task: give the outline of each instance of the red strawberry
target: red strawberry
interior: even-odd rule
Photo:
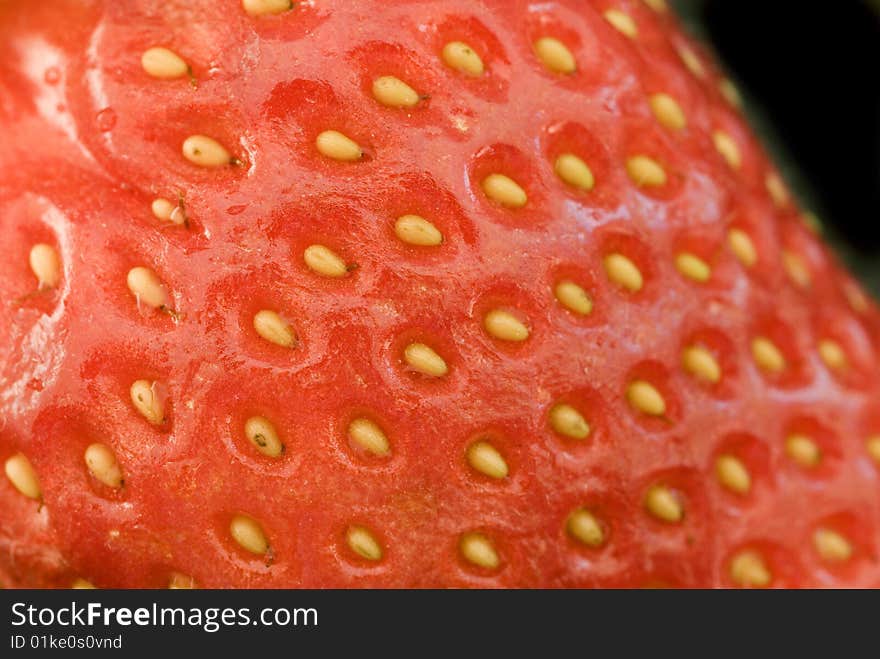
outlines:
[[[0,33],[4,43],[0,196],[2,322],[0,326],[0,453],[8,478],[0,479],[0,574],[7,585],[131,587],[197,586],[879,586],[880,444],[879,313],[810,230],[736,108],[736,91],[698,47],[682,35],[662,0],[464,1],[134,0],[122,3],[2,3]]]

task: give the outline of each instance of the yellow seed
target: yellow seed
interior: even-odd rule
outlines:
[[[753,242],[747,233],[739,229],[733,228],[728,233],[728,244],[731,250],[739,261],[746,267],[750,267],[754,266],[758,258],[757,251]]]
[[[54,288],[59,283],[61,276],[61,266],[58,254],[54,247],[43,243],[34,244],[29,253],[29,265],[38,282],[39,288]]]
[[[782,207],[786,205],[788,201],[788,193],[782,179],[775,173],[769,173],[765,179],[765,186],[772,200],[778,207]]]
[[[719,90],[722,95],[729,104],[737,108],[741,107],[743,102],[741,94],[733,82],[727,78],[723,78],[719,84]]]
[[[39,500],[41,497],[41,487],[36,473],[30,462],[24,454],[20,452],[8,458],[5,463],[5,473],[8,479],[11,483],[21,494],[32,499]]]
[[[255,16],[277,14],[290,10],[293,5],[292,0],[242,0],[242,5],[245,11],[250,15]]]
[[[503,174],[494,173],[489,175],[482,181],[481,186],[486,196],[504,206],[511,208],[520,208],[526,205],[527,201],[527,193],[515,181]]]
[[[333,251],[323,245],[316,244],[310,246],[305,250],[303,255],[306,265],[312,270],[324,276],[337,278],[346,276],[348,273],[348,268],[345,262]]]
[[[271,310],[264,309],[257,312],[253,318],[253,326],[258,335],[264,339],[272,343],[286,348],[290,348],[294,346],[296,342],[296,335],[291,325],[276,312]]]
[[[395,224],[395,232],[398,238],[402,241],[409,244],[421,246],[436,246],[442,244],[443,240],[443,235],[433,224],[422,217],[417,215],[407,214],[398,218]]]
[[[866,440],[865,445],[867,451],[870,457],[880,466],[880,435],[873,435]]]
[[[156,274],[151,269],[140,266],[132,269],[128,272],[127,279],[127,284],[130,291],[136,298],[139,304],[143,303],[152,308],[162,309],[166,307],[168,302],[166,290]]]
[[[192,163],[199,166],[210,168],[228,165],[232,162],[232,157],[228,150],[218,142],[212,138],[202,135],[193,135],[186,138],[182,145],[182,153],[184,157]]]
[[[477,441],[470,445],[466,452],[466,458],[471,467],[477,471],[485,475],[495,479],[503,479],[507,477],[509,471],[508,466],[503,457],[497,449],[489,443],[485,441]]]
[[[802,288],[808,288],[811,284],[811,275],[808,267],[802,257],[790,251],[782,251],[782,262],[788,276],[794,284]]]
[[[166,48],[160,47],[154,47],[147,50],[142,54],[141,63],[144,70],[147,74],[153,77],[163,79],[173,79],[185,76],[189,73],[190,69],[186,62],[176,53]]]
[[[361,147],[354,141],[342,133],[335,130],[326,130],[318,135],[316,139],[316,147],[320,153],[329,158],[340,161],[351,162],[357,161],[361,159],[363,155]]]
[[[588,315],[592,312],[593,304],[591,299],[586,291],[580,286],[569,280],[563,280],[556,285],[555,290],[555,296],[561,304],[571,311],[580,315]]]
[[[821,461],[821,450],[817,443],[811,438],[803,434],[795,433],[787,437],[785,444],[785,451],[788,457],[802,467],[807,468],[813,468],[819,465]]]
[[[542,37],[535,42],[533,46],[536,54],[545,67],[552,72],[563,74],[572,74],[576,69],[576,64],[574,56],[568,48],[560,41],[551,37]]]
[[[585,545],[594,548],[600,547],[604,543],[605,539],[604,533],[600,524],[593,514],[585,509],[581,508],[572,512],[567,519],[566,530],[571,537]]]
[[[581,190],[588,191],[593,189],[595,182],[593,174],[588,166],[582,159],[575,155],[570,153],[566,153],[559,156],[556,160],[554,166],[555,173],[566,183]]]
[[[433,349],[422,343],[411,343],[406,348],[404,352],[405,359],[409,366],[416,371],[425,375],[433,377],[442,377],[448,373],[448,367],[446,363]]]
[[[870,305],[866,296],[858,286],[852,282],[846,282],[844,286],[844,294],[851,308],[858,313],[862,314],[868,311]]]
[[[261,555],[266,554],[269,550],[268,540],[264,532],[259,523],[249,516],[243,515],[236,515],[231,519],[229,530],[232,537],[242,548],[251,553]]]
[[[747,550],[739,553],[732,559],[729,568],[730,577],[735,584],[741,587],[764,588],[770,584],[772,576],[761,555],[754,551]]]
[[[686,116],[677,101],[667,94],[663,93],[658,93],[650,96],[649,103],[653,113],[660,124],[669,129],[674,130],[681,130],[685,128],[687,124]]]
[[[821,358],[828,368],[832,370],[839,371],[846,369],[848,365],[848,359],[846,354],[840,344],[835,341],[828,339],[824,339],[819,342],[818,350]]]
[[[77,578],[72,582],[71,587],[73,589],[97,589],[92,583],[87,580],[81,578]]]
[[[408,108],[417,105],[420,100],[419,94],[407,84],[394,76],[382,76],[377,78],[373,82],[372,91],[374,98],[382,104],[390,107],[401,108]]]
[[[660,392],[651,384],[643,380],[635,380],[629,384],[626,394],[629,404],[636,410],[647,415],[654,416],[663,416],[666,412],[666,403]]]
[[[753,358],[758,367],[763,371],[770,374],[778,374],[784,371],[787,367],[787,362],[783,354],[775,344],[765,337],[757,337],[751,341],[751,350]]]
[[[720,382],[722,375],[721,367],[711,351],[702,346],[697,345],[693,345],[685,348],[682,353],[682,365],[685,371],[699,379],[714,384]]]
[[[842,535],[835,531],[825,528],[818,528],[813,535],[813,543],[816,550],[820,557],[825,561],[831,563],[838,563],[847,561],[851,558],[853,551],[851,543]]]
[[[171,222],[175,224],[182,225],[186,221],[186,217],[183,208],[179,205],[172,202],[164,198],[156,198],[151,205],[151,210],[154,216],[159,220]]]
[[[667,11],[668,7],[666,0],[644,0],[645,4],[651,9],[658,13],[663,13]]]
[[[390,452],[390,447],[388,439],[386,435],[378,425],[366,418],[358,418],[349,423],[348,432],[351,439],[362,448],[368,452],[378,456],[387,456]]]
[[[720,130],[713,131],[712,138],[716,149],[732,169],[740,169],[742,161],[741,154],[738,146],[731,136],[727,133]]]
[[[692,253],[682,252],[676,256],[675,263],[677,270],[684,276],[695,281],[702,283],[709,281],[712,273],[710,266],[703,260]]]
[[[641,155],[636,155],[628,159],[626,163],[627,173],[634,184],[640,187],[659,187],[665,185],[667,181],[667,176],[663,167],[655,160],[647,156]]]
[[[660,485],[654,485],[647,491],[644,502],[645,507],[650,514],[658,520],[669,523],[677,523],[681,522],[684,516],[684,511],[683,507],[675,493],[667,487]]]
[[[458,71],[467,75],[476,77],[482,75],[484,71],[484,65],[481,58],[470,46],[465,43],[457,41],[446,43],[442,51],[442,58],[448,66]]]
[[[101,443],[93,443],[86,448],[84,455],[84,459],[88,469],[97,480],[111,488],[120,488],[123,484],[123,475],[114,453],[109,447]]]
[[[361,557],[370,561],[378,561],[382,559],[383,553],[381,546],[374,536],[367,528],[360,526],[353,526],[348,529],[346,536],[346,540],[350,549]]]
[[[130,397],[133,404],[136,409],[146,420],[155,425],[161,425],[164,421],[164,403],[160,395],[156,392],[155,387],[156,383],[145,380],[137,380],[130,386]]]
[[[717,478],[721,485],[732,492],[743,495],[749,492],[751,485],[751,478],[749,473],[743,462],[733,455],[725,454],[717,458],[715,466]]]
[[[519,342],[526,340],[529,335],[529,329],[517,317],[510,313],[496,308],[485,315],[483,323],[485,328],[488,333],[498,339],[506,341]]]
[[[244,431],[246,436],[259,452],[267,456],[275,458],[279,457],[284,451],[284,447],[273,424],[267,418],[260,416],[255,416],[247,419],[244,425]]]
[[[638,35],[637,25],[631,16],[619,10],[613,9],[609,9],[604,12],[604,18],[616,29],[628,38],[635,39]]]
[[[643,278],[641,272],[631,260],[619,253],[613,253],[603,258],[603,264],[607,275],[612,282],[630,292],[634,293],[640,291],[643,286]]]
[[[678,49],[679,57],[691,73],[696,77],[701,78],[705,77],[706,73],[704,66],[698,56],[688,47],[683,46]]]
[[[463,557],[469,562],[477,566],[488,569],[497,569],[500,563],[499,557],[491,541],[485,535],[475,532],[471,532],[463,535],[460,540],[459,549]]]
[[[195,580],[190,576],[177,572],[172,572],[169,579],[168,589],[195,589],[196,587]]]
[[[591,430],[589,424],[582,414],[572,406],[567,404],[557,404],[550,410],[549,417],[551,427],[558,433],[568,438],[580,440],[586,439],[589,435]]]

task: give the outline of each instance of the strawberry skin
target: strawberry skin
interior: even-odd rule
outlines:
[[[0,34],[8,47],[0,72],[2,95],[0,327],[0,580],[5,586],[190,587],[879,587],[880,502],[880,313],[811,230],[740,114],[736,91],[699,47],[683,36],[664,2],[475,0],[277,2],[272,0],[133,0],[129,2],[2,3]]]

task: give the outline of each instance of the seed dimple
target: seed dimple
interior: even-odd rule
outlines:
[[[726,132],[719,130],[715,130],[712,135],[712,138],[716,149],[732,169],[737,170],[741,167],[742,160],[740,151],[738,146],[731,136]]]
[[[420,216],[411,214],[407,214],[398,218],[395,224],[395,233],[400,240],[411,245],[424,246],[437,246],[443,243],[443,235],[432,223]]]
[[[749,268],[755,265],[758,258],[757,251],[751,239],[747,233],[737,228],[732,228],[728,233],[728,245],[736,257],[744,266]]]
[[[85,579],[77,578],[72,582],[71,587],[73,589],[97,589],[92,583]]]
[[[851,557],[853,552],[852,546],[848,539],[839,533],[833,530],[825,528],[818,528],[813,535],[813,543],[816,550],[822,560],[831,563],[840,563],[848,561]]]
[[[481,533],[475,532],[470,532],[462,535],[459,544],[459,550],[463,557],[469,562],[479,567],[492,570],[497,569],[500,563],[499,557],[490,539]]]
[[[366,528],[362,526],[351,526],[347,531],[346,536],[346,540],[349,547],[354,553],[367,560],[375,562],[381,560],[383,556],[383,551],[381,546],[373,534]]]
[[[566,45],[559,40],[552,37],[542,37],[533,44],[534,50],[539,59],[546,68],[552,72],[563,74],[570,74],[576,71],[576,62],[573,55]]]
[[[162,309],[166,308],[168,300],[166,291],[162,283],[154,271],[146,267],[140,266],[131,269],[127,275],[127,284],[130,291],[136,298],[139,303],[143,303],[150,307],[158,309]]]
[[[808,267],[803,258],[796,254],[787,250],[782,252],[782,260],[786,273],[791,281],[799,287],[805,289],[810,287],[812,278]]]
[[[279,437],[274,425],[267,418],[260,416],[255,416],[247,419],[244,425],[245,434],[250,441],[260,453],[270,457],[277,458],[284,452],[285,448]]]
[[[613,253],[606,256],[603,260],[604,268],[608,277],[613,283],[630,292],[634,293],[641,290],[644,283],[642,274],[636,265],[627,257],[619,253]]]
[[[306,264],[309,268],[317,273],[329,277],[336,278],[345,277],[348,273],[348,267],[344,260],[331,250],[324,245],[316,244],[306,248],[303,255]]]
[[[411,108],[418,104],[420,100],[419,94],[410,86],[398,78],[393,76],[381,76],[374,80],[372,86],[372,92],[375,99],[382,104],[389,107],[400,108]]]
[[[577,440],[584,440],[589,436],[591,429],[586,419],[579,411],[569,404],[561,403],[553,406],[550,411],[549,416],[550,424],[554,431],[566,437]]]
[[[828,368],[834,371],[844,371],[848,366],[848,359],[846,353],[839,343],[830,339],[824,339],[819,342],[818,349],[821,358]]]
[[[554,293],[557,300],[570,311],[583,316],[589,315],[592,311],[593,305],[592,300],[584,288],[569,280],[563,280],[556,285]]]
[[[471,444],[466,451],[466,459],[470,466],[477,471],[491,478],[500,480],[506,478],[509,472],[508,465],[498,450],[487,441],[478,441]]]
[[[229,151],[218,142],[212,138],[202,135],[193,135],[186,138],[182,145],[182,153],[184,157],[192,163],[201,167],[212,168],[228,165],[232,163],[233,159]]]
[[[719,456],[716,461],[715,467],[717,479],[722,486],[731,491],[737,494],[744,495],[748,493],[751,487],[751,478],[749,473],[743,462],[733,455],[727,454]]]
[[[265,555],[269,550],[269,545],[268,540],[262,528],[258,522],[249,516],[240,514],[233,517],[230,523],[229,530],[230,534],[237,544],[247,551],[259,555]]]
[[[788,193],[784,183],[777,173],[770,172],[765,178],[765,186],[771,198],[777,207],[784,207],[788,202]]]
[[[515,342],[525,341],[529,336],[529,328],[515,316],[509,312],[498,309],[494,309],[486,314],[484,318],[484,327],[489,334],[501,340]]]
[[[787,362],[783,354],[775,344],[765,337],[755,337],[751,343],[751,350],[753,358],[757,366],[763,371],[770,374],[778,374],[784,371],[787,367]]]
[[[323,155],[334,160],[346,162],[354,162],[360,160],[363,156],[363,152],[360,146],[354,141],[339,131],[333,130],[327,130],[320,133],[316,139],[316,146],[319,152]]]
[[[31,463],[23,453],[19,452],[8,458],[5,462],[5,474],[10,482],[22,495],[38,501],[41,497],[41,489],[38,477]]]
[[[154,47],[147,50],[142,54],[141,61],[144,71],[150,76],[161,79],[175,79],[185,76],[189,73],[190,69],[186,62],[176,53],[164,47]]]
[[[100,443],[93,443],[86,448],[84,455],[84,459],[87,467],[90,472],[97,480],[111,488],[118,489],[123,485],[123,474],[113,451],[107,445]]]
[[[411,368],[418,372],[431,377],[440,377],[445,376],[448,372],[448,367],[443,358],[428,346],[422,343],[411,343],[406,348],[404,352],[404,358]]]
[[[651,384],[643,380],[635,380],[629,384],[626,394],[627,399],[631,407],[637,411],[650,416],[663,416],[666,412],[666,403],[660,392]]]
[[[483,75],[484,69],[484,65],[480,57],[468,44],[458,41],[454,41],[446,44],[442,51],[442,58],[446,65],[464,74],[475,77]]]
[[[43,243],[34,244],[29,253],[29,265],[34,275],[38,281],[39,289],[57,287],[61,277],[61,268],[60,259],[55,248],[50,245]]]
[[[290,10],[293,6],[292,0],[242,0],[242,5],[245,12],[252,16],[256,16],[278,14]]]
[[[667,487],[662,485],[654,485],[646,492],[644,503],[646,509],[652,516],[661,521],[668,523],[677,523],[681,522],[684,516],[684,509],[677,495]]]
[[[195,580],[190,576],[175,571],[170,574],[168,585],[168,589],[174,590],[181,589],[195,589],[196,587]]]
[[[137,411],[149,422],[155,425],[160,425],[165,421],[164,412],[164,402],[159,394],[156,390],[156,383],[145,380],[137,380],[130,386],[130,397],[133,404]]]
[[[296,335],[290,324],[286,321],[275,311],[263,309],[257,312],[253,318],[253,326],[258,335],[264,339],[276,345],[287,348],[292,348],[296,342]]]
[[[701,283],[706,283],[711,277],[712,272],[710,266],[703,260],[692,253],[682,252],[677,255],[675,261],[675,265],[680,274],[694,281]]]
[[[785,442],[785,451],[789,458],[802,467],[808,469],[815,468],[821,461],[821,450],[817,443],[807,435],[796,433],[788,436]]]
[[[558,177],[571,186],[586,191],[592,190],[595,184],[595,180],[592,172],[589,167],[582,159],[575,155],[570,153],[564,153],[557,158],[554,164],[554,170]]]
[[[492,173],[482,180],[481,186],[485,195],[503,206],[511,208],[520,208],[526,205],[528,200],[526,192],[521,186],[508,176],[497,173]]]
[[[579,508],[571,513],[568,518],[566,524],[566,531],[572,538],[585,545],[592,548],[597,548],[603,545],[605,541],[605,534],[599,522],[591,512],[584,508]]]
[[[183,225],[186,221],[186,216],[183,208],[181,204],[176,204],[165,198],[156,198],[151,204],[151,211],[156,218],[163,221],[171,222],[178,225]]]
[[[635,39],[638,35],[638,29],[636,24],[631,16],[619,10],[613,9],[609,9],[604,12],[604,18],[616,29],[628,38]]]
[[[684,370],[696,378],[712,384],[716,384],[721,381],[722,374],[721,367],[711,351],[704,347],[699,345],[693,345],[685,348],[682,353],[682,365]]]
[[[719,84],[719,91],[728,103],[735,108],[741,108],[743,103],[742,97],[737,87],[729,78],[723,78]]]
[[[733,582],[740,587],[763,588],[770,584],[772,576],[760,553],[750,550],[739,552],[731,561],[729,567],[729,573]]]
[[[866,440],[865,447],[868,454],[879,467],[880,465],[880,435],[873,435]]]
[[[371,454],[382,457],[387,456],[390,452],[390,447],[388,438],[381,428],[371,420],[364,418],[358,418],[351,421],[348,427],[348,433],[351,439],[362,448]]]
[[[686,116],[677,101],[669,95],[664,93],[658,93],[650,96],[649,103],[653,113],[660,124],[669,129],[674,130],[681,130],[685,128],[687,124]]]
[[[639,187],[660,187],[666,184],[667,180],[667,175],[662,165],[655,160],[645,155],[636,155],[628,159],[626,163],[627,172],[629,177],[634,184]]]

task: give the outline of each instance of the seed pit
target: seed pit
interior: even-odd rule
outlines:
[[[656,160],[646,155],[636,155],[627,159],[626,164],[626,171],[631,181],[638,187],[661,187],[666,185],[668,178],[665,170],[661,164]]]
[[[757,263],[758,257],[757,250],[750,236],[741,229],[733,228],[728,231],[728,244],[735,257],[747,268],[751,268]]]
[[[383,551],[381,546],[373,534],[366,528],[362,526],[352,526],[347,530],[346,537],[346,541],[349,548],[360,557],[369,561],[376,562],[381,560],[383,556]]]
[[[5,462],[4,469],[6,476],[10,482],[22,495],[35,500],[40,500],[42,496],[41,488],[37,474],[29,460],[23,453],[19,452],[8,458]]]
[[[100,482],[109,487],[117,489],[123,486],[123,474],[113,451],[107,445],[100,443],[93,443],[86,448],[84,455],[85,463],[90,473]]]
[[[828,563],[843,563],[847,561],[852,557],[853,551],[852,545],[846,537],[834,530],[827,528],[819,528],[814,531],[812,539],[814,547],[822,560]]]
[[[727,132],[720,130],[715,130],[712,134],[712,138],[716,149],[730,167],[735,170],[740,170],[742,163],[742,158],[740,150],[737,144],[734,140]]]
[[[147,380],[138,380],[133,382],[130,388],[130,398],[136,410],[149,422],[154,425],[162,425],[165,420],[165,409],[163,397],[160,392],[160,388],[157,382],[151,382]]]
[[[634,262],[627,257],[620,253],[615,252],[604,257],[603,264],[606,273],[611,282],[631,293],[635,293],[640,291],[645,283],[641,272]]]
[[[511,178],[503,174],[497,173],[491,173],[481,181],[481,187],[485,195],[490,199],[505,207],[513,209],[524,207],[528,200],[527,194],[523,188]]]
[[[675,264],[676,268],[681,275],[698,283],[705,283],[710,280],[712,273],[711,266],[702,259],[694,254],[687,252],[680,252],[675,259]]]
[[[770,339],[760,336],[753,339],[751,343],[751,350],[754,361],[759,368],[766,373],[773,375],[778,375],[787,369],[787,361],[781,350]]]
[[[459,550],[464,559],[475,566],[490,570],[496,570],[500,564],[500,560],[492,542],[488,537],[481,533],[477,532],[469,532],[461,536],[459,543]]]
[[[321,154],[333,160],[344,162],[353,162],[361,160],[363,156],[363,150],[356,142],[337,130],[327,130],[320,133],[315,140],[316,147]]]
[[[597,548],[602,546],[605,542],[605,533],[600,523],[594,515],[590,511],[585,508],[580,508],[573,511],[566,520],[566,530],[569,536],[585,546],[592,548]]]
[[[615,9],[608,9],[603,14],[604,18],[618,31],[625,36],[631,39],[636,39],[638,36],[638,29],[636,23],[630,15]]]
[[[482,75],[484,71],[484,65],[482,60],[475,50],[465,43],[458,41],[454,41],[446,43],[442,50],[442,59],[446,65],[455,70],[468,76],[477,77]]]
[[[635,411],[640,412],[649,416],[660,417],[665,416],[667,409],[666,401],[658,389],[650,383],[644,380],[635,380],[628,385],[626,394],[627,400],[630,405]]]
[[[754,588],[763,588],[769,586],[772,579],[772,575],[763,558],[757,551],[746,550],[738,553],[732,558],[729,567],[729,575],[734,584],[741,587]]]
[[[697,379],[712,384],[716,384],[721,381],[722,373],[721,366],[710,350],[700,345],[692,345],[685,348],[682,352],[682,366],[685,371]]]
[[[164,47],[154,47],[147,50],[142,54],[141,61],[143,70],[150,76],[161,79],[176,79],[190,74],[190,68],[186,62],[176,53]]]
[[[43,243],[34,244],[29,253],[29,265],[31,270],[38,281],[38,285],[40,289],[49,288],[53,288],[57,286],[61,277],[61,266],[60,259],[56,250],[50,245]]]
[[[802,433],[792,433],[786,438],[785,445],[785,453],[790,459],[800,466],[806,469],[812,469],[817,467],[822,461],[822,452],[818,443],[811,437]]]
[[[499,309],[493,309],[485,315],[483,323],[485,330],[492,336],[500,340],[514,342],[521,342],[526,340],[529,336],[529,330],[527,326],[514,315],[507,311]]]
[[[348,427],[348,434],[351,440],[360,448],[370,454],[380,457],[387,457],[390,453],[390,443],[384,431],[374,422],[366,418],[357,418],[352,420]]]
[[[408,345],[404,351],[404,358],[407,364],[415,371],[430,377],[440,377],[445,376],[448,372],[448,366],[441,356],[431,348],[423,343],[415,342]]]
[[[589,315],[593,309],[593,302],[586,290],[577,284],[570,280],[562,280],[556,286],[554,290],[555,297],[565,308],[574,313],[583,316]]]
[[[203,135],[193,135],[186,138],[182,144],[182,155],[190,162],[198,166],[208,168],[214,168],[228,165],[233,163],[233,158],[227,149],[214,139]]]
[[[152,308],[163,310],[168,307],[168,297],[164,286],[154,271],[146,267],[140,266],[131,269],[127,275],[127,284],[130,291],[135,297],[138,304],[143,303]]]
[[[421,99],[420,95],[410,86],[395,76],[380,76],[373,81],[372,88],[372,92],[375,99],[382,104],[388,107],[397,108],[411,108],[417,105]]]
[[[243,549],[253,554],[260,555],[266,555],[269,551],[269,545],[268,540],[260,524],[249,516],[241,514],[234,516],[231,521],[229,527],[230,534],[234,541]]]
[[[583,440],[587,438],[591,431],[590,425],[585,418],[576,408],[566,403],[558,403],[552,407],[549,413],[549,419],[552,429],[559,434],[570,439],[579,440]]]
[[[818,351],[822,360],[829,369],[836,372],[845,371],[849,365],[849,361],[846,353],[841,345],[837,342],[831,339],[822,339],[818,345]]]
[[[575,72],[577,68],[575,59],[573,55],[566,45],[561,41],[552,37],[542,37],[533,43],[533,49],[539,60],[549,72],[560,74],[571,74]]]
[[[593,173],[587,164],[579,157],[571,153],[563,153],[555,159],[554,170],[558,177],[570,186],[583,191],[588,191],[592,190],[595,184],[595,179]]]
[[[649,104],[654,115],[660,124],[664,127],[671,130],[678,131],[683,130],[687,124],[686,116],[677,101],[671,96],[665,93],[658,93],[652,95],[649,99]]]
[[[178,225],[184,225],[187,220],[182,201],[176,204],[165,198],[156,198],[151,204],[151,211],[156,219]]]
[[[502,480],[508,476],[509,470],[507,463],[499,451],[490,443],[486,441],[476,441],[469,446],[466,452],[466,459],[469,465],[476,471],[484,475],[497,480]]]
[[[439,245],[443,243],[443,236],[436,226],[424,218],[420,216],[412,214],[407,214],[398,218],[394,227],[395,233],[399,239],[405,243],[412,245],[430,247]]]
[[[257,312],[253,318],[253,326],[258,335],[267,341],[276,345],[286,348],[291,348],[295,346],[297,341],[296,335],[290,324],[275,311],[263,309]]]
[[[324,245],[316,244],[306,248],[303,254],[304,261],[311,270],[326,277],[337,278],[345,277],[349,271],[349,267],[342,258],[333,251]]]
[[[644,501],[644,506],[651,516],[660,521],[671,524],[676,524],[681,522],[684,517],[684,508],[681,502],[678,493],[663,485],[653,485],[647,490]]]
[[[751,477],[747,468],[743,462],[736,456],[729,454],[722,454],[716,459],[715,468],[716,476],[722,487],[736,494],[747,495],[751,488]]]
[[[260,453],[269,457],[276,458],[280,457],[285,451],[285,447],[279,437],[274,425],[267,418],[260,416],[254,416],[247,419],[244,425],[244,431],[247,438]]]

